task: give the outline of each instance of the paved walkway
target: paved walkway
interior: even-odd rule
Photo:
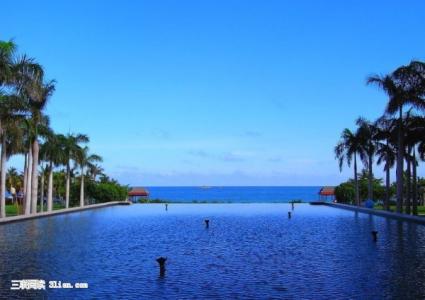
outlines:
[[[113,202],[109,202],[97,204],[88,205],[81,207],[74,207],[66,209],[62,209],[54,210],[50,212],[45,212],[29,215],[21,215],[3,218],[0,218],[0,225],[15,222],[23,221],[31,219],[41,218],[46,217],[70,213],[83,211],[87,210],[100,208],[109,206],[120,205],[129,205],[131,202],[123,201],[115,201]]]
[[[324,203],[325,205],[334,207],[339,208],[355,211],[386,217],[403,221],[414,222],[420,224],[425,225],[425,217],[416,216],[398,213],[381,210],[372,209],[345,204],[335,203]]]

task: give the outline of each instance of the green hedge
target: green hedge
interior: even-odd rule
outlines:
[[[355,199],[355,183],[353,179],[349,179],[348,181],[341,184],[335,188],[335,196],[337,201],[343,203],[354,203]],[[372,183],[373,193],[373,200],[384,200],[385,196],[385,186],[381,179],[374,178]],[[366,172],[362,172],[359,176],[358,182],[359,188],[359,193],[360,201],[366,200],[368,196],[368,177]],[[390,196],[394,195],[396,189],[392,186],[390,189]]]
[[[341,184],[335,188],[335,194],[336,200],[340,203],[353,203],[355,199],[355,187],[350,183],[346,182]]]
[[[99,182],[88,179],[90,178],[85,178],[84,185],[85,183],[85,198],[88,199],[94,200],[95,203],[101,203],[115,201],[123,201],[127,199],[128,193],[128,186],[123,186],[114,181],[103,182]],[[80,180],[78,179],[72,183],[70,196],[71,206],[79,205],[80,193]]]

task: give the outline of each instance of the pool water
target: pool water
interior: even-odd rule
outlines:
[[[287,218],[290,204],[170,204],[167,212],[163,204],[136,204],[129,206],[117,206],[28,221],[0,226],[0,298],[59,298],[86,299],[103,298],[126,299],[254,299],[274,298],[287,299],[402,299],[425,298],[425,226],[323,206],[296,204],[291,219]],[[87,281],[89,289],[48,289],[44,291],[20,291],[10,290],[12,279],[43,279],[74,283]],[[156,259],[159,255],[168,257],[165,275],[161,277]],[[378,242],[372,240],[371,230],[378,230]],[[205,227],[204,219],[210,219],[209,229]]]

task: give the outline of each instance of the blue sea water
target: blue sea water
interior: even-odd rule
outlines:
[[[220,186],[204,187],[194,186],[192,187],[147,187],[150,199],[157,199],[169,201],[184,202],[218,202],[241,203],[283,203],[295,200],[301,200],[305,202],[317,201],[319,192],[321,187],[317,186],[271,186],[267,187],[263,186],[234,186],[218,187]]]

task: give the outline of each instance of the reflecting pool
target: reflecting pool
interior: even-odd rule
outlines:
[[[149,299],[191,299],[195,298],[232,299],[272,298],[289,299],[392,299],[425,298],[425,226],[323,206],[296,204],[290,220],[291,204],[170,204],[166,212],[164,204],[137,204],[129,206],[116,206],[4,225],[0,226],[0,298],[62,298],[83,299],[92,298]],[[11,280],[40,279],[65,283],[88,283],[88,289],[47,289],[43,291],[10,291]],[[156,259],[159,255],[167,257],[165,276],[161,276]],[[371,230],[378,230],[378,241],[373,242]],[[205,227],[204,219],[210,220],[209,228]]]

